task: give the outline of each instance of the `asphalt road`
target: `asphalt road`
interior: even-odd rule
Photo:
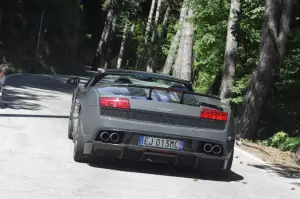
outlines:
[[[18,75],[8,77],[4,100],[8,103],[7,109],[0,109],[0,131],[1,135],[0,154],[0,199],[18,198],[38,199],[57,198],[99,198],[103,199],[107,198],[130,199],[140,198],[147,199],[167,199],[171,198],[190,199],[204,199],[221,198],[244,199],[248,198],[259,199],[286,198],[295,199],[300,197],[300,179],[293,176],[286,175],[284,171],[268,166],[237,149],[235,155],[231,177],[226,179],[220,178],[213,173],[198,172],[193,170],[182,170],[159,165],[136,164],[125,162],[112,161],[107,163],[87,164],[73,162],[72,155],[73,144],[67,137],[68,118],[71,99],[70,94],[73,88],[63,83],[64,77],[56,77],[36,75]]]

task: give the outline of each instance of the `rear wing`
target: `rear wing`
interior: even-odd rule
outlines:
[[[180,100],[179,104],[183,104],[184,96],[186,94],[194,95],[198,96],[207,97],[219,100],[221,100],[220,98],[216,96],[211,94],[207,94],[197,93],[191,91],[187,91],[180,89],[172,88],[168,88],[152,86],[148,86],[133,84],[112,84],[109,86],[118,87],[125,87],[138,88],[142,88],[149,89],[149,95],[147,96],[147,100],[152,100],[152,91],[155,90],[164,90],[172,92],[178,92],[182,94]],[[204,102],[200,102],[200,106],[201,105],[223,111],[223,110],[224,109],[219,106],[214,105],[205,103]]]

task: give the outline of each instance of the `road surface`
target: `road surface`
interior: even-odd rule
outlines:
[[[0,130],[1,134],[0,157],[0,199],[15,198],[38,199],[57,198],[73,199],[77,198],[122,199],[177,199],[215,199],[225,198],[236,199],[267,199],[284,198],[295,199],[300,197],[300,183],[299,178],[284,175],[284,173],[266,165],[259,161],[254,159],[237,149],[235,155],[231,177],[227,179],[219,178],[212,173],[200,173],[192,170],[188,171],[157,165],[136,164],[124,162],[117,162],[90,164],[77,163],[73,161],[72,156],[73,142],[67,139],[67,129],[72,87],[63,83],[65,77],[56,77],[26,74],[8,77],[4,100],[8,103],[7,109],[0,109]]]

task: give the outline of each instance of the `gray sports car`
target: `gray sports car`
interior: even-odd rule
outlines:
[[[232,166],[235,139],[234,122],[230,106],[222,102],[219,98],[212,95],[194,93],[191,82],[165,75],[137,71],[118,69],[108,69],[98,73],[84,84],[77,81],[77,86],[73,93],[68,132],[68,137],[74,141],[73,159],[78,162],[87,162],[89,157],[110,157],[110,158],[163,163],[167,163],[179,166],[185,166],[206,169],[212,169],[229,172]]]

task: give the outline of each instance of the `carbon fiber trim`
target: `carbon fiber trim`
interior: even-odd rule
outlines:
[[[147,111],[131,109],[121,109],[106,107],[101,107],[101,115],[106,116],[119,118],[138,121],[154,123],[161,124],[176,126],[180,126],[198,128],[213,129],[220,130],[224,130],[226,125],[226,122],[222,121],[217,121],[188,116],[183,115],[179,115],[167,113],[163,113],[157,112]]]

